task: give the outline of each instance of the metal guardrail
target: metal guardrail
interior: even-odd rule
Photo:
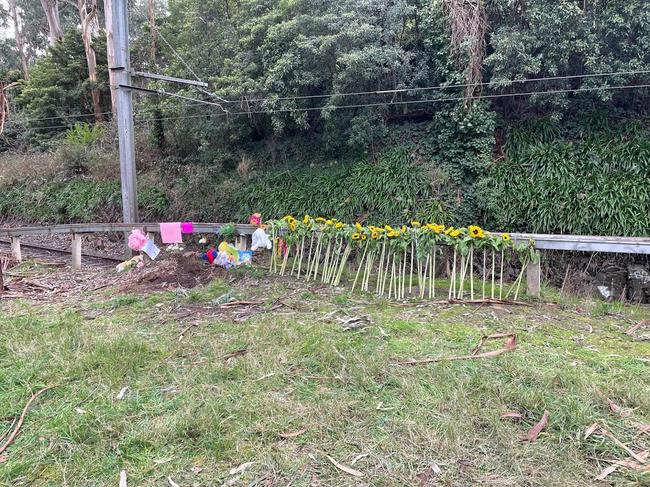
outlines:
[[[149,233],[160,233],[159,223],[141,223],[135,224],[113,223],[89,223],[87,224],[69,224],[42,226],[35,226],[4,228],[0,228],[0,237],[8,238],[38,235],[67,234],[103,233],[118,232],[129,232],[134,228],[140,228]],[[226,223],[193,223],[195,233],[215,233]],[[249,224],[237,224],[235,226],[237,235],[251,235],[257,227]]]
[[[536,248],[546,250],[582,251],[639,254],[650,254],[650,237],[616,237],[514,233],[510,235],[515,242],[526,242],[533,240]],[[111,223],[90,223],[86,224],[78,224],[0,228],[0,238],[10,238],[12,250],[17,259],[21,261],[21,237],[37,235],[72,234],[72,269],[81,269],[81,255],[82,235],[90,233],[123,232],[129,232],[136,227],[142,229],[146,232],[157,233],[161,231],[158,223],[141,223],[137,224]],[[532,296],[539,296],[541,283],[541,270],[539,261],[527,263],[527,280],[528,294]],[[256,227],[248,224],[237,224],[235,230],[238,236],[237,243],[245,248],[247,237],[255,231]],[[193,223],[195,233],[216,233],[226,223]]]
[[[544,234],[512,233],[511,237],[517,242],[533,240],[537,249],[550,250],[583,251],[641,254],[650,254],[650,237],[617,237]],[[74,224],[43,226],[35,226],[8,228],[0,228],[0,237],[8,238],[34,235],[98,233],[103,232],[129,232],[133,227],[141,228],[146,232],[159,233],[159,223],[140,223],[135,225],[120,223],[90,223],[88,224]],[[196,233],[215,233],[226,223],[194,223],[194,229]],[[257,227],[247,224],[236,224],[236,231],[237,235],[251,235]]]
[[[643,254],[650,254],[650,237],[616,237],[544,234],[512,233],[511,237],[517,242],[533,240],[537,249],[548,250],[581,251],[616,253]]]

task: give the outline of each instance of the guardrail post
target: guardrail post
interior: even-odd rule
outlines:
[[[247,236],[245,235],[238,235],[236,238],[235,247],[236,245],[237,250],[247,250]]]
[[[81,234],[74,233],[72,237],[72,249],[71,247],[72,255],[72,266],[73,270],[81,270],[81,256],[82,242],[82,238]]]
[[[527,295],[534,297],[540,297],[541,279],[541,264],[538,252],[538,258],[530,261],[527,265],[526,271],[527,283]]]
[[[22,254],[21,250],[20,237],[11,237],[11,249],[13,254],[15,258],[19,263],[22,262]]]

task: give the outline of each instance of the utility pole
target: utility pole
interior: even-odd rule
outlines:
[[[114,55],[112,64],[108,66],[113,75],[116,86],[112,87],[115,91],[117,99],[116,106],[117,111],[114,115],[117,119],[119,146],[123,216],[123,223],[138,223],[137,178],[135,162],[134,129],[132,95],[130,87],[131,81],[129,43],[128,12],[126,0],[105,0],[110,14],[110,20],[107,15],[106,22],[108,41],[112,46]]]

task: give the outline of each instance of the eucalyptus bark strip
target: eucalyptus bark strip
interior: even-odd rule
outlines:
[[[330,254],[331,244],[332,244],[331,239],[329,239],[324,258],[323,262],[322,271],[321,282],[325,282],[325,277],[328,264],[330,258]]]
[[[390,267],[391,255],[389,250],[386,255],[386,265],[382,276],[381,293],[382,297],[385,293],[385,289],[388,278],[388,276],[390,273]]]
[[[304,252],[305,236],[303,236],[301,240],[300,258],[299,260],[297,273],[298,279],[299,277],[300,279],[302,262],[304,258]]]
[[[448,298],[451,300],[455,295],[455,291],[456,285],[455,287],[456,279],[456,249],[454,246],[453,253],[453,259],[452,270],[450,278],[449,289],[449,293]]]
[[[474,259],[473,261],[474,253],[473,248],[474,247],[470,248],[470,299],[473,300],[474,298]]]
[[[291,275],[293,275],[296,267],[297,261],[298,256],[299,258],[299,253],[300,253],[298,244],[297,243],[295,244],[296,248],[296,253],[293,260],[291,271]]]
[[[486,279],[486,251],[487,250],[483,249],[483,258],[482,279],[482,298],[484,301],[485,297]]]
[[[334,279],[333,285],[338,287],[342,274],[351,252],[351,247],[348,243],[344,250],[343,255],[340,261],[338,269]]]
[[[430,261],[430,255],[427,255],[423,271],[423,274],[421,282],[420,291],[420,299],[424,299],[424,297],[426,290],[426,281],[427,271]]]
[[[496,258],[496,254],[494,249],[492,249],[492,261],[491,282],[491,299],[495,299],[495,278]]]
[[[502,299],[503,285],[503,279],[504,259],[504,251],[505,250],[501,249],[500,271],[500,275],[499,282],[500,280],[499,287],[499,299]]]
[[[406,249],[404,249],[404,260],[402,263],[402,298],[403,300],[406,295],[406,258],[407,252],[406,254]],[[413,279],[413,273],[411,273],[411,282]],[[413,270],[413,267],[411,267],[411,270]]]
[[[432,263],[429,274],[430,274],[430,299],[435,298],[435,282],[436,260],[436,255],[437,251],[435,242],[434,241],[433,250],[433,255],[432,260],[431,258]]]
[[[351,292],[354,292],[360,272],[363,267],[366,257],[369,244],[366,244],[360,263],[355,276],[351,290]],[[362,281],[362,291],[363,289],[363,279]],[[367,262],[366,264],[366,270],[367,268]],[[365,278],[365,274],[364,272],[364,276]]]
[[[378,294],[381,289],[382,277],[382,273],[385,257],[386,244],[386,240],[384,238],[383,241],[381,255],[380,260],[378,268],[376,288],[376,293]]]
[[[414,260],[415,244],[413,240],[411,243],[411,249],[410,268],[409,289],[409,293],[412,293],[413,281],[413,265],[414,263],[413,258]]]
[[[305,275],[307,281],[308,280],[312,257],[312,255],[314,248],[314,242],[315,234],[312,230],[311,240],[310,241],[308,254],[307,258],[306,269]]]

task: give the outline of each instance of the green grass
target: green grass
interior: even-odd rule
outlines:
[[[650,436],[635,438],[634,422],[650,422],[650,362],[650,345],[623,334],[628,325],[650,315],[648,308],[590,303],[536,304],[530,307],[397,306],[380,299],[336,292],[294,280],[241,272],[231,285],[219,280],[194,291],[115,296],[90,303],[78,301],[54,306],[2,301],[0,312],[0,426],[7,429],[32,392],[46,385],[59,385],[38,398],[0,468],[1,485],[58,486],[117,485],[120,470],[127,470],[130,486],[166,485],[168,475],[181,486],[204,485],[310,485],[318,478],[323,486],[361,485],[386,486],[417,485],[416,475],[433,461],[443,470],[429,485],[560,486],[595,486],[594,476],[606,465],[602,460],[626,456],[600,435],[583,440],[584,429],[598,420],[636,451],[650,447]],[[519,343],[515,351],[493,359],[447,362],[415,367],[393,366],[395,359],[445,356],[468,353],[483,333],[516,331]],[[208,306],[228,291],[238,299],[261,300],[260,312],[244,321],[235,321],[233,311],[221,313],[214,307],[203,314],[176,320],[173,315],[184,307]],[[334,320],[322,319],[336,309],[371,317],[372,323],[357,331],[346,331]],[[551,420],[537,442],[525,445],[518,440],[547,409]],[[650,477],[621,470],[607,479],[617,485],[650,485]],[[360,480],[334,468],[326,454],[349,466],[359,454],[368,454],[353,466],[365,474]],[[636,411],[625,420],[610,413],[605,397]],[[500,413],[517,410],[526,416],[524,425],[500,420]],[[256,462],[237,477],[228,471],[246,462]],[[249,353],[226,362],[225,354],[246,348]],[[179,341],[179,332],[194,320],[199,323]],[[279,434],[307,429],[295,438],[283,440]],[[280,297],[295,308],[271,306]],[[123,401],[116,398],[121,388],[129,386]],[[98,317],[84,318],[89,309]]]

